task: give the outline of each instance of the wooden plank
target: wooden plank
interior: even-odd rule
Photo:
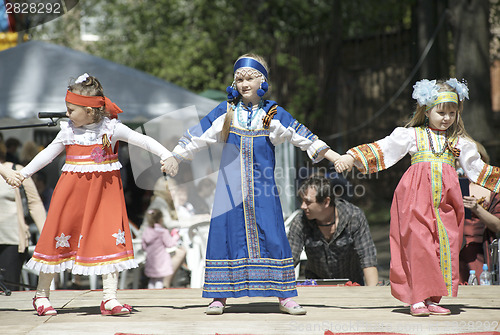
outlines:
[[[210,300],[202,298],[200,289],[126,290],[119,291],[119,301],[134,305],[134,314],[123,317],[101,317],[98,306],[103,292],[89,290],[55,291],[51,292],[51,300],[59,315],[52,317],[38,317],[33,310],[31,300],[34,292],[15,292],[10,296],[0,296],[0,334],[110,334],[121,333],[142,334],[280,334],[323,334],[326,329],[336,332],[396,332],[408,334],[431,334],[458,333],[500,330],[498,323],[500,316],[500,286],[460,287],[458,298],[443,298],[442,305],[451,309],[453,315],[447,316],[413,317],[409,315],[409,309],[390,295],[390,287],[349,287],[315,286],[317,287],[298,287],[299,295],[296,300],[309,311],[306,316],[291,316],[279,312],[276,298],[247,298],[229,299],[225,314],[218,316],[208,316],[203,313]]]

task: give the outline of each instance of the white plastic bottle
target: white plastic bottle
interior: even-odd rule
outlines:
[[[476,278],[475,270],[470,270],[470,273],[468,281],[468,285],[478,285],[477,276]]]
[[[488,266],[487,264],[483,264],[483,270],[480,276],[480,285],[491,285],[491,274],[488,270]]]

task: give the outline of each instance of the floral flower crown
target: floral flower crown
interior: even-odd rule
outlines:
[[[448,102],[454,102],[458,103],[458,100],[462,101],[466,98],[469,99],[468,88],[465,82],[460,82],[455,78],[450,78],[445,83],[455,89],[458,94],[458,98],[454,94],[450,95],[450,92],[439,92],[440,87],[436,84],[437,80],[432,80],[424,79],[419,81],[413,86],[414,90],[411,98],[415,98],[420,106],[428,106],[427,110],[439,103]]]

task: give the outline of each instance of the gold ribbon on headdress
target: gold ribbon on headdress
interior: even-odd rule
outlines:
[[[435,101],[429,106],[426,107],[426,111],[430,110],[430,109],[439,104],[447,102],[452,102],[456,104],[458,104],[458,96],[455,92],[451,92],[445,91],[447,92],[439,92],[437,97]]]

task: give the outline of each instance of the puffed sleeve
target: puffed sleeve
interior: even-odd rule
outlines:
[[[329,147],[306,127],[295,119],[281,107],[277,107],[277,115],[272,120],[270,126],[270,140],[275,145],[283,143],[284,141],[288,141],[295,146],[299,148],[303,151],[306,151],[311,160],[315,163],[321,161],[323,157],[319,155],[324,149],[329,149]]]
[[[482,161],[476,145],[473,142],[463,138],[460,138],[457,144],[457,147],[460,151],[459,162],[466,175],[471,181],[496,193],[500,192],[500,168],[486,164]]]
[[[354,157],[356,166],[361,173],[372,173],[386,169],[392,166],[400,160],[407,154],[410,153],[415,146],[415,139],[416,137],[414,128],[408,128],[398,127],[388,136],[382,139],[372,143],[360,145],[350,149],[347,153]]]
[[[195,153],[211,144],[218,142],[223,128],[225,117],[227,113],[227,102],[222,102],[202,119],[200,123],[188,129],[181,138],[178,145],[174,149],[172,153],[179,160],[192,160]]]

